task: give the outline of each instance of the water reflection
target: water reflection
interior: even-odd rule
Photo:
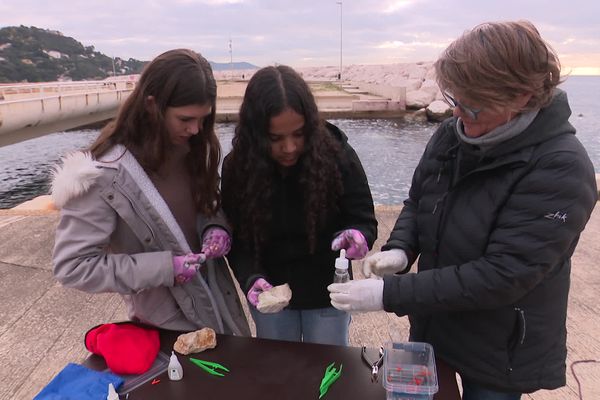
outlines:
[[[434,124],[417,124],[391,120],[338,120],[337,125],[348,134],[350,144],[354,147],[360,158],[368,178],[375,203],[380,204],[400,204],[407,196],[413,172],[419,160],[425,146],[435,128]]]
[[[401,120],[354,120],[340,119],[331,121],[346,133],[351,144],[359,155],[367,175],[375,203],[388,205],[401,203],[407,196],[413,172],[428,140],[438,124],[408,122]],[[0,148],[0,208],[9,208],[39,195],[48,193],[51,168],[61,156],[70,151],[89,146],[99,132],[95,130],[56,133],[35,139]],[[571,77],[563,85],[569,94],[573,113],[570,121],[577,129],[577,135],[584,145],[597,169],[600,164],[600,141],[596,132],[600,120],[595,106],[596,90],[589,90],[600,88],[600,80],[596,77]],[[217,129],[225,155],[229,152],[235,124],[218,124]]]
[[[4,147],[0,147],[0,209],[13,207],[25,201],[37,196],[48,193],[51,176],[51,169],[61,156],[73,150],[87,147],[99,133],[95,130],[64,132],[52,134]]]

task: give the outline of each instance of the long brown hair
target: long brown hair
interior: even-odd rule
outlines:
[[[124,145],[131,152],[146,171],[157,172],[166,159],[170,142],[165,123],[165,113],[168,107],[180,107],[190,105],[211,105],[212,113],[205,118],[200,132],[190,139],[191,152],[187,155],[186,161],[193,183],[192,191],[197,210],[209,215],[214,214],[220,205],[220,199],[218,166],[221,155],[220,144],[214,130],[217,87],[209,62],[198,53],[187,49],[174,49],[159,55],[146,66],[139,79],[134,90],[120,108],[116,120],[108,124],[89,149],[96,160],[116,144]],[[147,107],[147,98],[153,96],[156,107]]]
[[[273,183],[278,167],[270,154],[270,144],[268,135],[271,118],[278,115],[287,108],[304,117],[304,151],[298,162],[300,184],[303,188],[304,198],[304,209],[309,249],[314,253],[318,228],[327,218],[330,213],[338,209],[337,202],[342,192],[341,175],[338,164],[341,147],[325,127],[324,121],[320,118],[315,100],[308,85],[297,72],[287,66],[266,67],[256,72],[248,83],[239,115],[239,120],[232,143],[232,149],[223,167],[228,179],[224,184],[229,190],[223,193],[223,208],[234,212],[229,217],[243,242],[253,244],[255,254],[259,255],[262,245],[268,238],[268,227],[272,217],[272,208]]]

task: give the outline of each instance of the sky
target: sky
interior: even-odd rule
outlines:
[[[466,30],[482,22],[525,19],[534,23],[542,35],[558,53],[565,71],[575,75],[600,75],[600,0],[558,0],[371,0],[158,0],[140,1],[118,0],[0,0],[0,27],[22,25],[57,30],[109,56],[149,60],[166,50],[182,47],[194,49],[211,61],[228,63],[245,61],[261,67],[278,63],[296,67],[338,65],[347,66],[353,64],[383,64],[428,61],[434,61],[443,49]]]

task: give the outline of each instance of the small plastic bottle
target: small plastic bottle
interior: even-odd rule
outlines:
[[[346,251],[345,249],[340,249],[340,255],[335,261],[335,271],[333,283],[341,283],[348,282],[350,279],[348,271],[349,262],[345,255]]]
[[[170,359],[168,367],[168,375],[170,380],[177,381],[182,379],[183,377],[183,369],[176,356],[172,350],[172,356],[171,354]]]

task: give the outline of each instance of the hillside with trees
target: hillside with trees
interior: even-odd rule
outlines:
[[[32,27],[18,26],[20,27],[5,27],[0,29],[0,83],[17,82],[33,82],[71,80],[86,80],[103,79],[113,75],[113,71],[118,75],[125,75],[139,73],[142,69],[145,62],[134,59],[124,60],[117,57],[113,59],[95,50],[93,46],[83,46],[80,42],[57,31],[43,29]]]
[[[91,80],[103,79],[114,75],[127,75],[140,73],[146,62],[134,59],[125,60],[118,57],[112,58],[95,50],[94,46],[85,46],[74,38],[65,36],[60,32],[52,30],[23,26],[15,27],[0,28],[0,83],[23,82],[33,82]],[[209,62],[214,70],[258,69],[257,66],[245,62],[223,63]]]

